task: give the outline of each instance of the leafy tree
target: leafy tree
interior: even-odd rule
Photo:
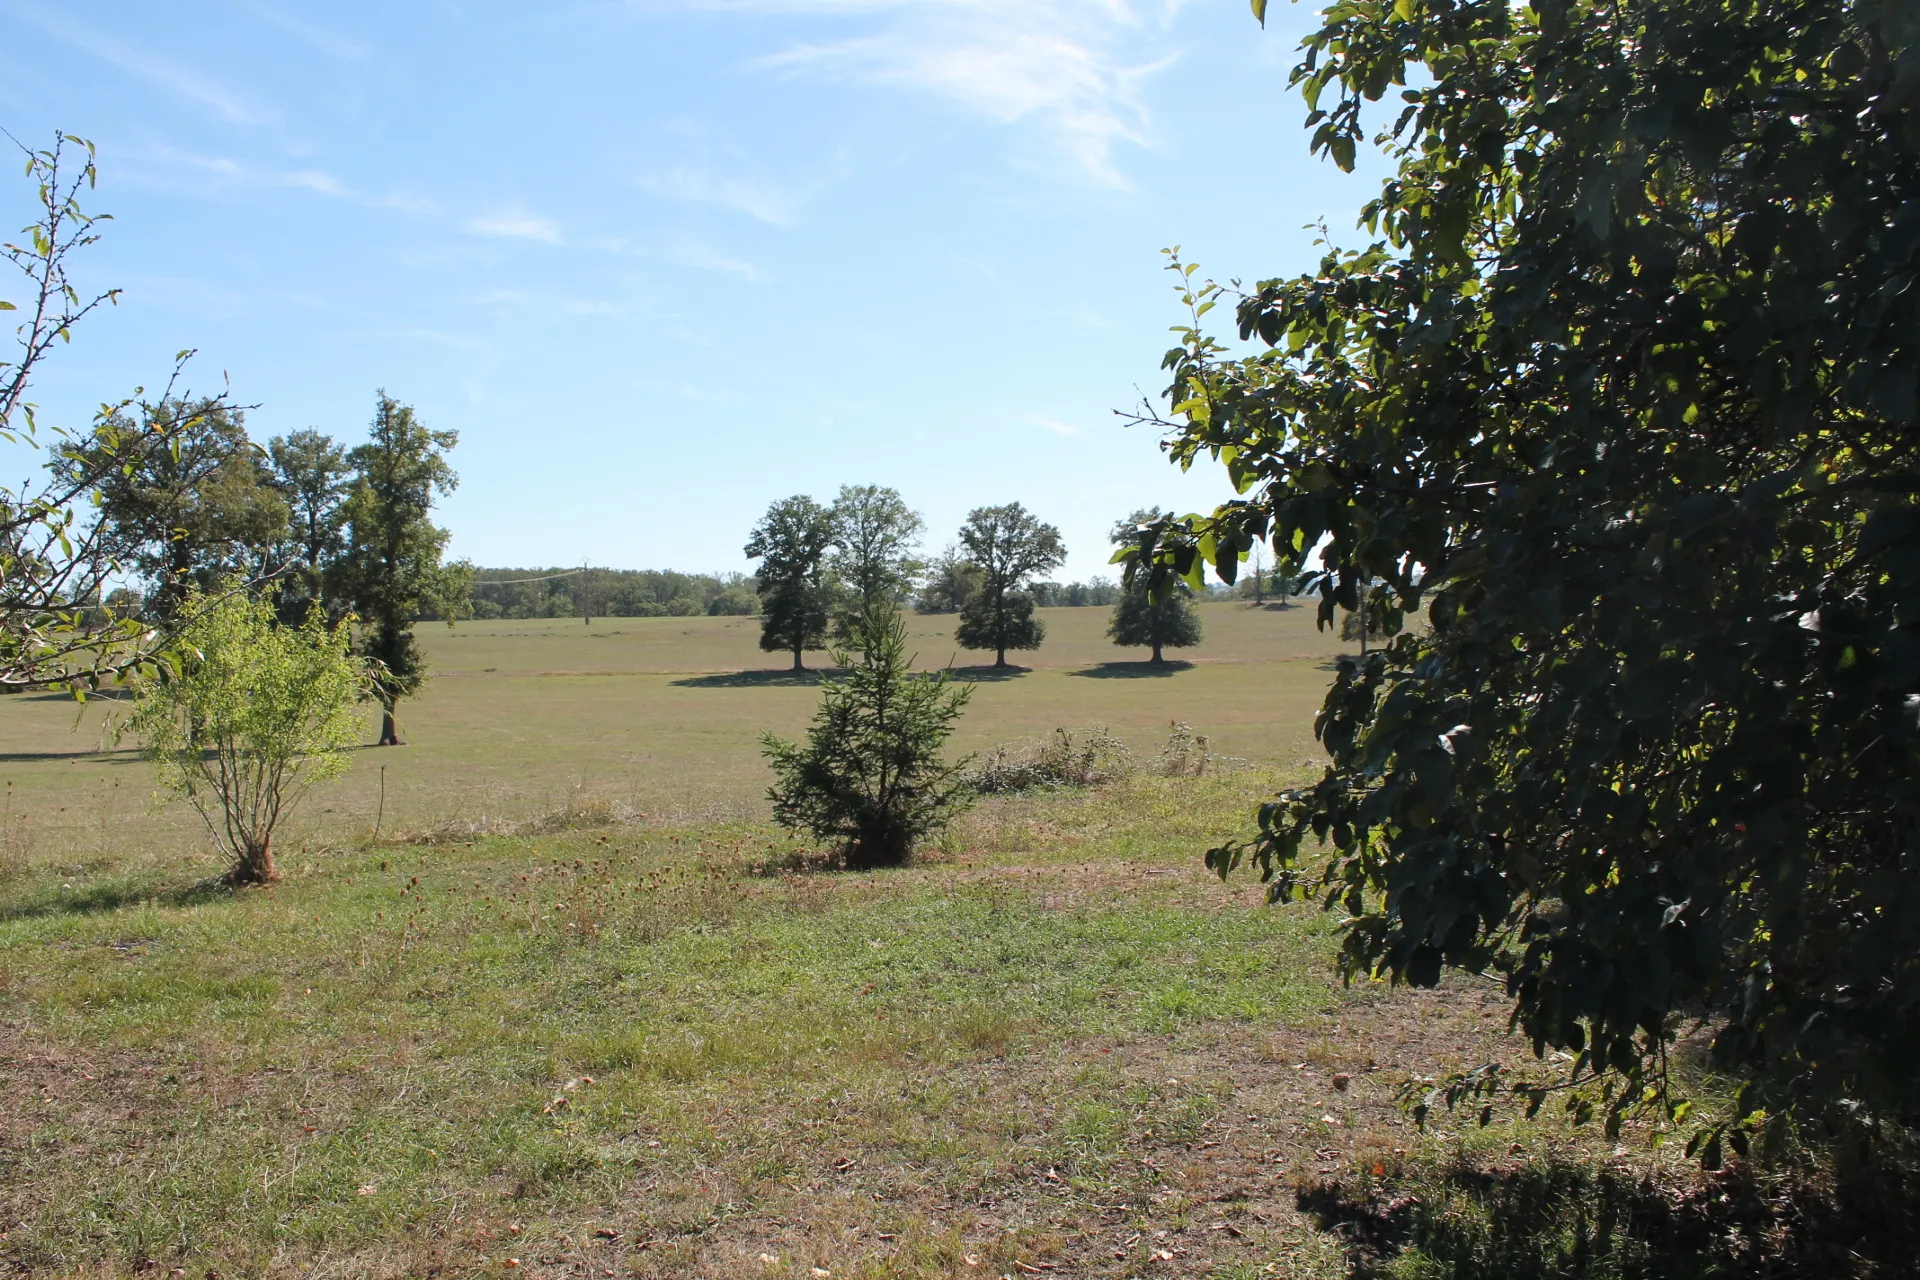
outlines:
[[[325,582],[328,570],[345,549],[345,501],[351,490],[352,471],[345,448],[317,430],[307,428],[270,441],[268,450],[274,485],[291,512],[284,559],[289,568],[277,597],[283,617],[297,623],[316,605],[326,609]]]
[[[1567,1049],[1577,1074],[1604,1073],[1612,1121],[1664,1083],[1665,1056],[1681,1011],[1710,1020],[1715,1065],[1738,1080],[1741,1116],[1914,1117],[1920,1104],[1920,550],[1916,372],[1920,370],[1920,252],[1920,8],[1871,0],[1413,1],[1331,6],[1297,71],[1318,150],[1351,167],[1366,105],[1395,88],[1405,105],[1385,134],[1396,172],[1362,216],[1379,240],[1356,252],[1328,251],[1315,275],[1263,282],[1238,302],[1238,329],[1271,349],[1234,360],[1201,332],[1198,313],[1223,295],[1175,260],[1194,319],[1171,354],[1174,460],[1218,457],[1245,498],[1190,526],[1153,529],[1138,548],[1165,575],[1212,560],[1228,579],[1254,539],[1269,541],[1290,573],[1315,551],[1327,565],[1320,616],[1362,608],[1380,649],[1342,658],[1317,729],[1332,758],[1323,780],[1263,807],[1257,839],[1210,855],[1222,874],[1249,855],[1282,894],[1317,886],[1348,914],[1345,967],[1429,985],[1447,964],[1499,973],[1534,1050]],[[1457,1087],[1499,1092],[1515,1078],[1489,1070]],[[1709,1163],[1748,1128],[1703,1136]],[[1307,838],[1332,845],[1318,870],[1306,863]],[[1521,1078],[1516,1088],[1537,1107],[1545,1085]]]
[[[836,542],[828,557],[828,570],[845,592],[835,630],[844,640],[857,632],[867,611],[884,606],[897,608],[908,596],[923,565],[914,557],[924,524],[894,489],[878,486],[843,486],[830,510],[837,529]]]
[[[751,534],[743,553],[762,562],[756,579],[762,612],[761,649],[768,652],[791,651],[794,671],[804,670],[803,652],[824,645],[836,593],[827,571],[827,557],[839,536],[835,513],[802,494],[773,503]]]
[[[413,409],[392,399],[380,390],[369,441],[347,454],[354,471],[353,487],[343,509],[347,548],[336,564],[334,593],[357,613],[362,623],[359,652],[374,663],[370,690],[383,709],[379,746],[399,745],[396,710],[400,699],[416,694],[428,670],[412,630],[415,620],[430,613],[451,623],[469,611],[472,575],[470,565],[441,563],[448,532],[430,522],[433,498],[451,492],[458,482],[443,453],[457,445],[457,432],[429,430],[415,418]]]
[[[124,410],[96,424],[93,443],[67,452],[56,465],[70,476],[83,471],[105,470],[95,485],[103,550],[123,566],[135,569],[148,584],[144,607],[153,618],[171,619],[190,590],[230,579],[260,578],[269,572],[272,549],[284,539],[288,526],[288,506],[275,489],[259,450],[246,436],[243,414],[218,400],[167,399],[133,409],[145,421],[134,423]],[[99,453],[115,451],[123,439],[138,437],[165,438],[168,447],[151,449],[120,467],[103,468]]]
[[[950,543],[926,568],[915,608],[920,612],[929,614],[959,613],[979,591],[983,576],[978,566],[967,560],[960,549]]]
[[[966,761],[947,764],[940,754],[972,692],[970,686],[952,684],[947,672],[913,673],[903,622],[897,609],[882,603],[861,615],[851,651],[835,650],[833,660],[845,675],[828,681],[804,747],[767,733],[762,741],[777,778],[769,793],[777,822],[841,844],[848,869],[860,870],[904,864],[916,843],[940,828],[965,804],[969,793],[961,774]]]
[[[1040,522],[1017,503],[972,510],[959,534],[970,561],[981,571],[981,589],[963,606],[956,637],[963,648],[996,650],[996,667],[1005,667],[1007,649],[1038,649],[1044,637],[1044,625],[1033,615],[1034,601],[1019,589],[1032,577],[1059,566],[1065,559],[1065,546],[1056,527]]]
[[[1149,591],[1149,575],[1136,575],[1133,583],[1120,597],[1114,606],[1107,633],[1116,645],[1133,647],[1150,646],[1152,664],[1164,664],[1163,649],[1196,646],[1202,639],[1202,623],[1192,604],[1192,590],[1185,581],[1173,581],[1157,593]],[[1122,547],[1132,545],[1140,527],[1157,523],[1169,515],[1156,507],[1138,511],[1114,527],[1111,541]]]
[[[361,688],[363,667],[349,656],[348,628],[330,625],[316,609],[300,627],[279,626],[272,603],[233,589],[209,599],[194,589],[181,604],[189,620],[181,635],[181,665],[143,683],[129,727],[157,763],[163,783],[188,801],[232,858],[226,878],[232,884],[261,884],[279,879],[271,842],[277,826],[313,784],[344,772],[350,760],[345,751],[356,735],[353,707]]]

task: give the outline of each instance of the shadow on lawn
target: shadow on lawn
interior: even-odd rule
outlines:
[[[1027,675],[1032,669],[1010,664],[1003,667],[988,665],[945,668],[953,680],[973,683],[1005,681]]]
[[[1113,661],[1066,673],[1072,676],[1100,679],[1166,678],[1193,668],[1193,663],[1180,660],[1170,660],[1157,664],[1147,661]]]
[[[839,674],[837,668],[795,670],[787,669],[758,669],[681,678],[669,682],[676,687],[701,688],[747,688],[818,685],[824,678]]]
[[[1913,1208],[1920,1172],[1912,1150],[1764,1174],[1742,1164],[1716,1174],[1668,1173],[1659,1179],[1622,1168],[1555,1158],[1480,1168],[1463,1161],[1353,1185],[1330,1181],[1297,1192],[1297,1206],[1342,1239],[1353,1277],[1409,1274],[1402,1257],[1421,1275],[1445,1275],[1456,1280],[1504,1280],[1518,1276],[1548,1276],[1572,1280],[1628,1277],[1667,1280],[1757,1280],[1816,1275],[1841,1280],[1902,1274],[1920,1245],[1920,1216]]]
[[[0,752],[0,764],[58,761],[89,761],[105,764],[125,764],[139,762],[145,758],[141,748],[118,748],[104,751],[96,750],[26,752]]]
[[[209,878],[189,885],[157,890],[151,884],[121,883],[93,886],[11,906],[0,906],[0,923],[61,916],[88,916],[146,904],[150,901],[157,905],[172,907],[194,906],[233,897],[232,886],[217,878]]]

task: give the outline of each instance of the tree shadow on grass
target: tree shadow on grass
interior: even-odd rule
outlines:
[[[145,757],[141,748],[119,748],[106,751],[91,750],[30,752],[0,752],[0,764],[15,764],[57,761],[92,761],[103,764],[126,764],[139,762]]]
[[[1114,661],[1068,672],[1070,676],[1100,679],[1166,678],[1193,668],[1193,663],[1180,660],[1170,660],[1157,664],[1147,661]]]
[[[786,669],[759,669],[680,678],[670,683],[677,687],[700,688],[750,688],[818,685],[824,678],[840,674],[837,668],[796,670]]]
[[[1696,1179],[1673,1175],[1661,1180],[1625,1169],[1553,1159],[1483,1169],[1458,1161],[1450,1168],[1419,1170],[1356,1186],[1330,1180],[1297,1192],[1297,1206],[1342,1240],[1353,1275],[1365,1279],[1390,1273],[1394,1258],[1413,1251],[1435,1273],[1467,1280],[1501,1280],[1516,1276],[1774,1277],[1823,1275],[1837,1278],[1898,1274],[1920,1245],[1920,1218],[1910,1210],[1920,1171],[1908,1151],[1850,1159],[1815,1176],[1762,1177],[1740,1165]]]
[[[1010,664],[1004,668],[989,664],[984,665],[961,667],[950,667],[946,669],[953,680],[972,683],[1005,681],[1029,674],[1031,669]]]
[[[0,923],[61,916],[89,916],[142,905],[150,901],[160,906],[181,907],[200,905],[233,897],[234,889],[222,879],[215,877],[172,888],[156,889],[150,884],[120,882],[87,887],[76,891],[61,891],[49,897],[0,908]]]

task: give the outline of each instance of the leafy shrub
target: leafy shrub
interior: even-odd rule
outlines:
[[[1038,743],[1003,745],[994,749],[983,763],[968,776],[969,785],[979,793],[1016,793],[1035,789],[1097,785],[1121,778],[1135,771],[1131,751],[1121,739],[1104,729],[1087,732],[1077,742],[1072,732],[1063,727]]]
[[[271,841],[277,825],[313,784],[346,770],[345,750],[357,736],[353,704],[365,685],[364,668],[349,655],[347,626],[329,627],[317,609],[300,628],[278,625],[271,601],[232,594],[209,600],[193,592],[181,608],[192,620],[179,637],[183,659],[177,669],[165,670],[142,688],[130,725],[157,764],[163,784],[188,800],[232,859],[226,879],[235,884],[264,883],[278,878]]]

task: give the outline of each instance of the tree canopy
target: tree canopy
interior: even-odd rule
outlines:
[[[276,598],[283,618],[302,622],[315,605],[327,608],[325,573],[346,548],[345,502],[352,490],[352,471],[345,448],[317,430],[305,428],[271,440],[267,449],[273,484],[290,511],[286,541],[278,557],[287,567]]]
[[[465,613],[471,590],[470,565],[441,563],[449,532],[431,523],[433,498],[453,491],[458,479],[443,455],[458,443],[457,432],[428,430],[409,407],[380,391],[368,441],[347,454],[355,476],[344,510],[348,549],[335,565],[334,591],[358,614],[364,629],[359,651],[377,664],[371,674],[372,691],[384,709],[380,745],[398,745],[397,701],[415,693],[427,675],[426,663],[412,632],[415,619],[431,614],[450,622]]]
[[[1606,1073],[1614,1116],[1655,1091],[1683,1010],[1709,1019],[1715,1064],[1741,1081],[1740,1113],[1875,1117],[1920,1113],[1920,475],[1915,422],[1920,330],[1920,8],[1895,0],[1399,0],[1337,0],[1295,71],[1315,149],[1350,169],[1377,102],[1399,99],[1380,140],[1396,170],[1362,215],[1371,244],[1327,253],[1314,274],[1264,281],[1236,298],[1239,334],[1268,348],[1237,359],[1202,331],[1204,311],[1231,296],[1175,259],[1193,320],[1170,355],[1173,459],[1219,459],[1243,496],[1203,520],[1164,523],[1139,538],[1137,553],[1178,574],[1210,560],[1229,581],[1254,540],[1269,541],[1289,573],[1320,567],[1321,619],[1361,608],[1383,648],[1342,661],[1316,728],[1332,759],[1318,784],[1284,793],[1260,812],[1258,838],[1211,855],[1221,872],[1251,856],[1280,892],[1317,888],[1349,913],[1348,969],[1431,984],[1446,964],[1500,973],[1535,1051],[1569,1050],[1577,1074]]]
[[[1044,623],[1033,616],[1034,600],[1019,589],[1034,576],[1059,566],[1065,559],[1065,546],[1058,529],[1037,519],[1018,502],[971,510],[958,536],[970,563],[979,570],[979,587],[962,606],[956,638],[964,648],[995,650],[997,667],[1005,667],[1007,649],[1038,649],[1045,635]]]
[[[288,535],[289,508],[274,485],[259,450],[247,439],[243,414],[219,401],[170,398],[133,409],[143,421],[133,423],[124,409],[96,425],[95,441],[114,441],[140,435],[167,440],[167,447],[149,449],[120,467],[103,466],[98,455],[117,446],[104,442],[69,452],[59,465],[70,473],[97,468],[104,471],[95,487],[104,553],[141,575],[147,585],[146,612],[157,619],[171,619],[192,589],[207,590],[220,581],[258,578],[270,571],[271,550]]]
[[[869,485],[843,485],[830,511],[836,526],[836,538],[827,566],[845,593],[835,631],[849,641],[860,632],[866,615],[876,609],[895,608],[907,598],[923,565],[916,557],[918,539],[925,525],[893,488]]]
[[[1201,642],[1203,627],[1192,601],[1192,590],[1186,582],[1177,580],[1155,592],[1150,590],[1150,576],[1136,574],[1134,580],[1115,602],[1107,633],[1116,645],[1151,649],[1151,663],[1163,664],[1165,647],[1190,647]],[[1110,540],[1123,547],[1132,545],[1142,527],[1151,526],[1167,518],[1168,514],[1156,507],[1137,511],[1114,526]]]
[[[761,649],[769,652],[790,651],[795,671],[804,670],[803,651],[824,645],[835,595],[826,560],[839,535],[836,514],[803,494],[774,502],[751,533],[743,554],[761,561],[756,580],[762,607]]]

